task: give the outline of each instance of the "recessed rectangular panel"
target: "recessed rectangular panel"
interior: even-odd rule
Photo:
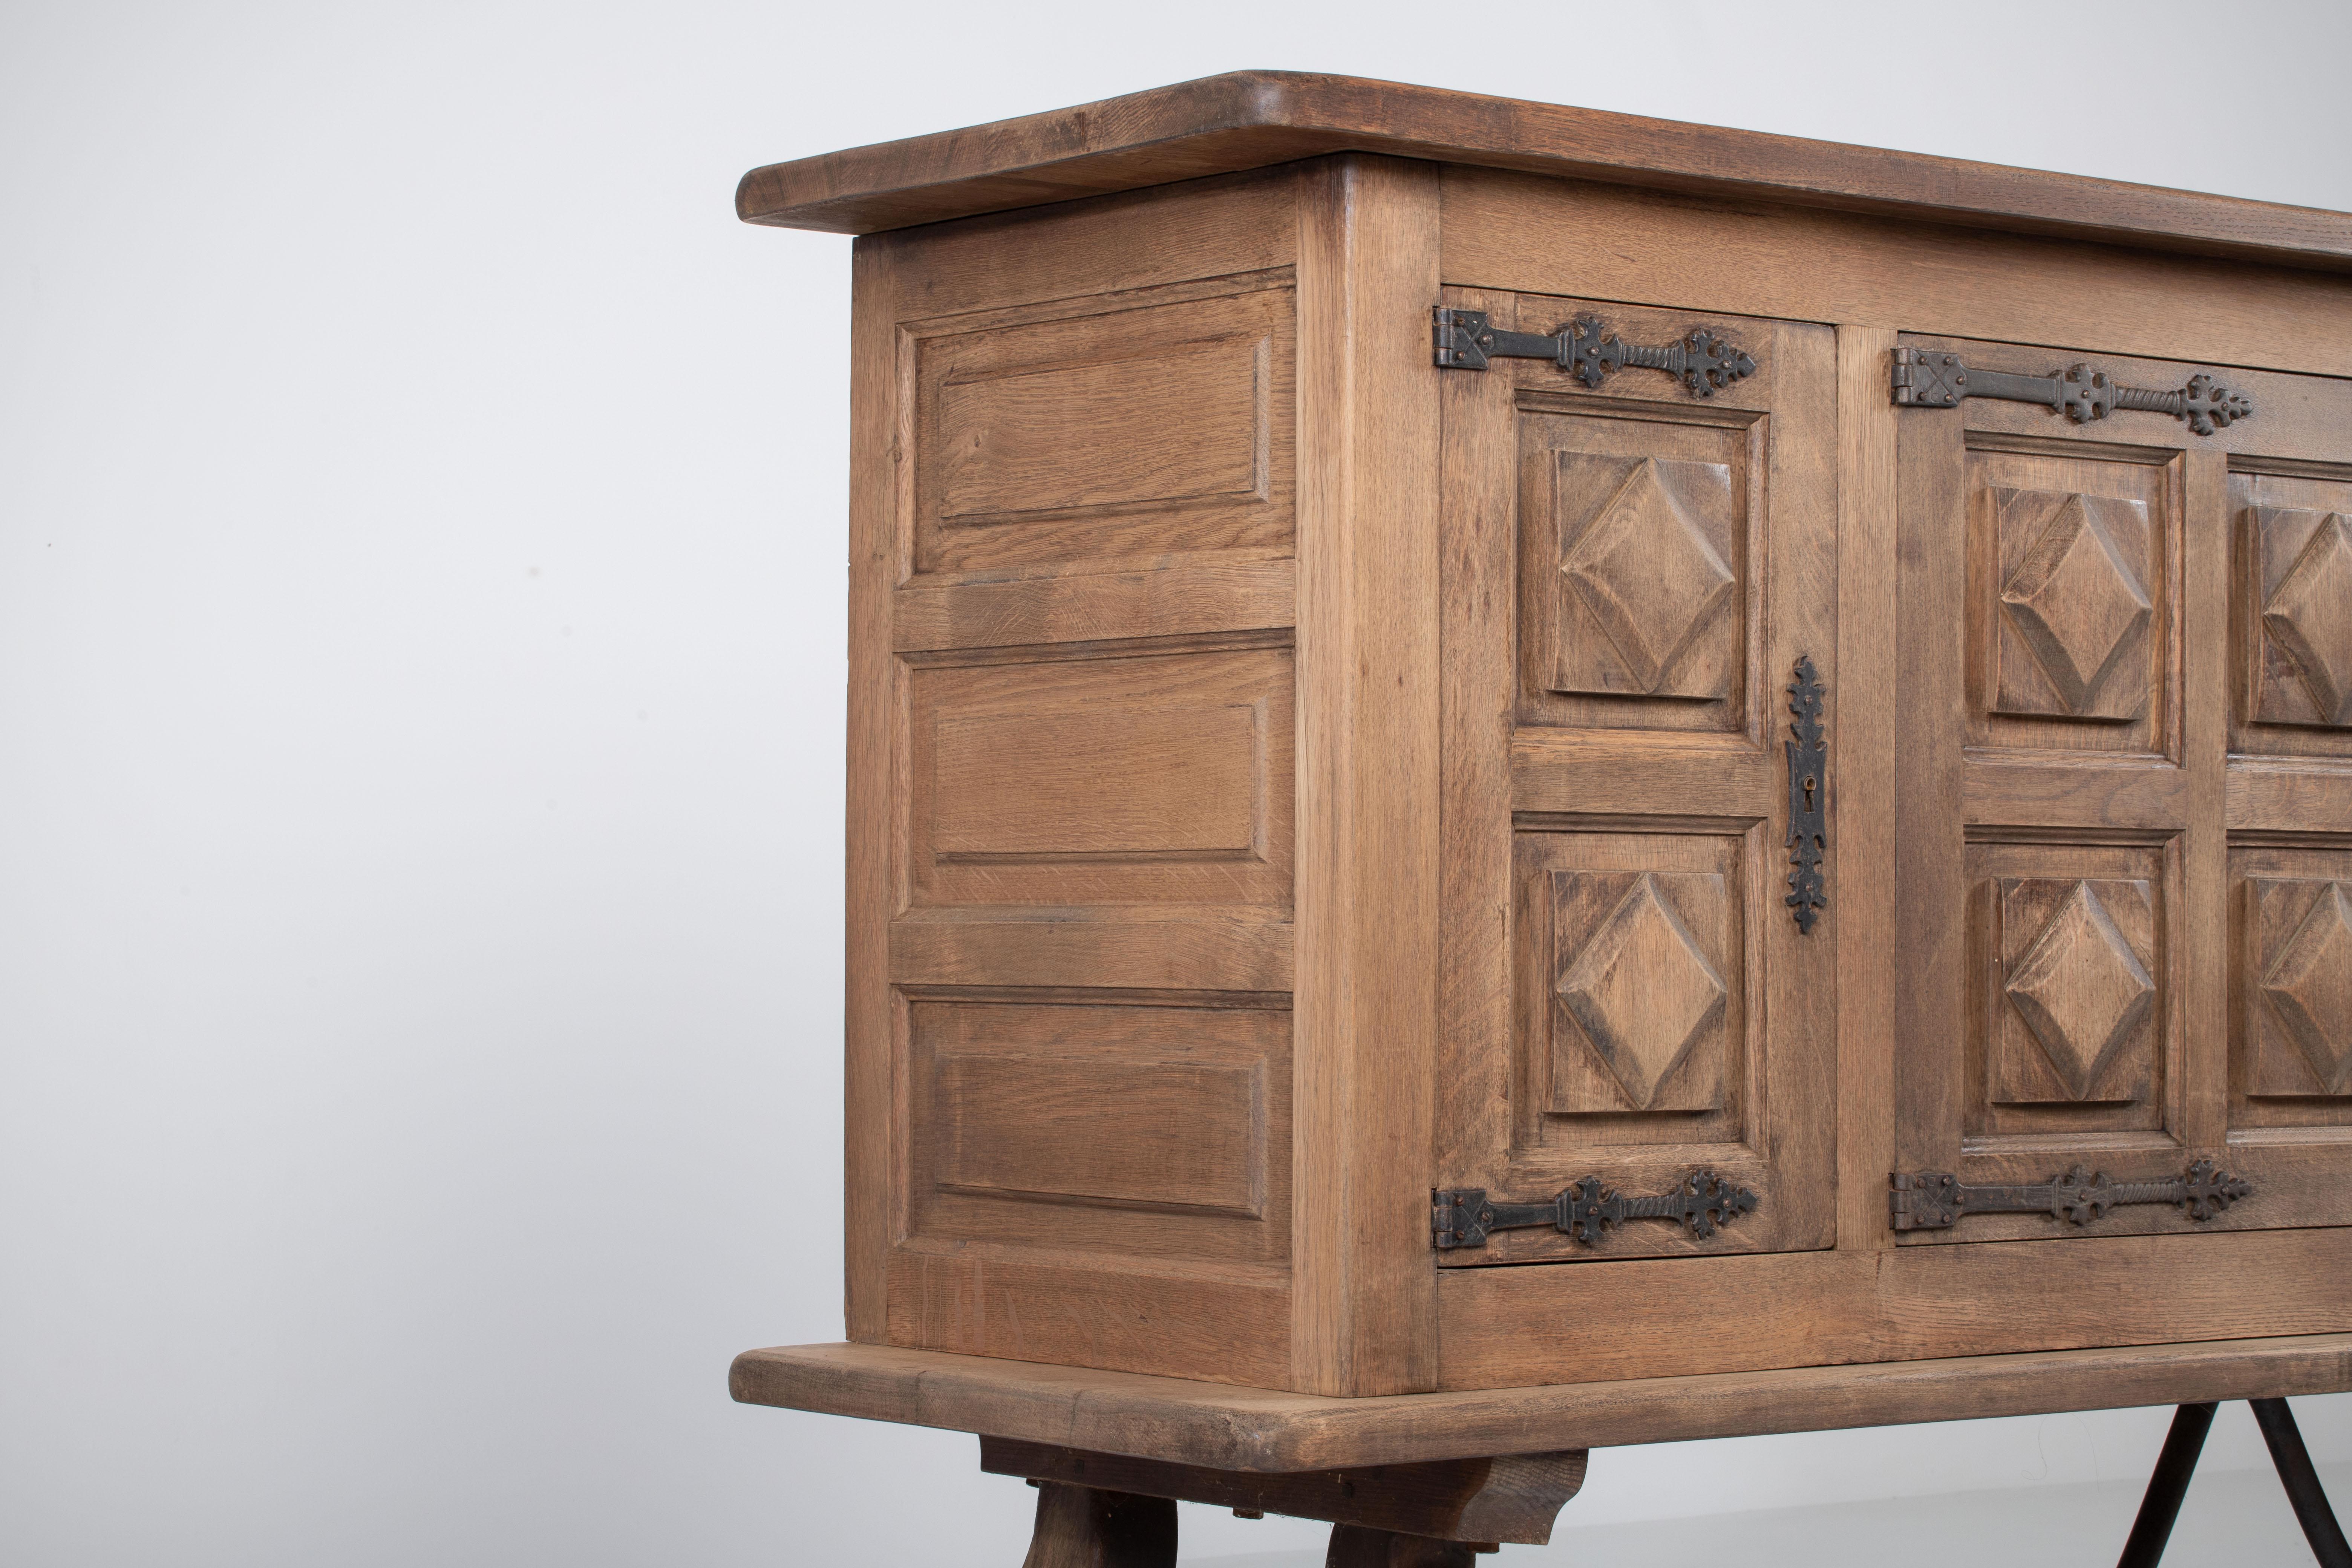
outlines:
[[[1734,731],[1748,722],[1748,647],[1755,608],[1751,563],[1760,542],[1761,512],[1752,482],[1764,426],[1753,416],[1728,409],[1705,420],[1601,416],[1547,405],[1520,412],[1520,721],[1528,725]]]
[[[1728,694],[1738,663],[1738,576],[1729,563],[1738,558],[1731,464],[1566,450],[1556,452],[1549,498],[1559,542],[1557,604],[1560,616],[1549,687],[1554,690],[1718,700]]]
[[[1211,704],[1143,703],[1012,713],[942,713],[936,730],[934,849],[942,859],[1020,861],[1181,857],[1238,859],[1253,855],[1264,820],[1265,702],[1253,699]]]
[[[1971,1016],[1952,1044],[1967,1046],[1972,1089],[1967,1131],[1977,1136],[2043,1138],[2059,1147],[2087,1135],[2159,1131],[2170,1125],[2179,997],[2166,914],[2178,897],[2178,855],[2168,845],[2116,846],[1985,842],[1968,846],[1972,904],[1969,936],[1977,984]]]
[[[1013,569],[1025,573],[1096,572],[1224,552],[1266,559],[1289,554],[1293,531],[1295,298],[1286,271],[1136,291],[909,326],[916,384],[910,571],[918,576]]]
[[[946,382],[939,391],[940,521],[947,526],[978,526],[1042,513],[1262,496],[1270,335],[1263,331],[1230,333],[1148,355],[994,371],[973,369]]]
[[[1720,966],[1726,961],[1732,890],[1720,872],[1554,871],[1549,874],[1551,902],[1551,1110],[1558,1113],[1717,1110],[1725,1100],[1726,1026],[1732,999]]]
[[[2352,757],[2352,480],[2236,471],[2231,475],[2230,494],[2235,561],[2232,584],[2233,749],[2250,754]]]
[[[1522,1150],[1572,1151],[1626,1145],[1740,1143],[1750,1056],[1744,836],[1559,832],[1517,834],[1516,979]]]
[[[1263,1064],[1207,1066],[1178,1062],[1107,1062],[1028,1055],[972,1053],[940,1057],[935,1082],[936,1108],[945,1135],[938,1181],[942,1190],[1038,1196],[1078,1203],[1261,1217],[1265,1189]],[[1139,1107],[1154,1108],[1149,1118],[1127,1118],[1115,1137],[1093,1130],[1105,1110],[1117,1118]]]
[[[907,669],[908,889],[912,905],[1194,903],[1287,907],[1290,898],[1292,653],[1286,647],[1255,647],[1138,656],[1067,653],[975,662],[917,662]]]
[[[2008,877],[1995,879],[1990,889],[1999,961],[1997,1021],[1991,1044],[1990,1100],[2003,1105],[2130,1105],[2144,1102],[2152,1090],[2159,1031],[2155,1016],[2153,884],[2143,879]]]
[[[2002,448],[1969,453],[1969,678],[1972,694],[1969,741],[1984,748],[2169,753],[2178,747],[2177,683],[2171,673],[2178,648],[2180,498],[2172,453],[2154,450],[2144,462]]]
[[[1003,991],[981,994],[917,993],[904,1009],[912,1119],[909,1238],[917,1247],[981,1243],[1047,1251],[1093,1250],[1265,1265],[1287,1255],[1290,1014],[1261,999],[1202,996],[1190,1001],[1073,1002],[1063,996]]]
[[[2234,910],[2232,1128],[2352,1128],[2352,850],[2333,847],[2258,846],[2232,850]]]

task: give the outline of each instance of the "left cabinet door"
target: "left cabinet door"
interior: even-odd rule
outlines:
[[[1816,902],[1790,820],[1815,807],[1834,846],[1837,655],[1836,340],[1830,327],[1488,290],[1448,289],[1444,304],[1529,333],[1575,331],[1594,352],[1559,361],[1497,357],[1486,370],[1444,367],[1443,630],[1444,926],[1438,1169],[1441,1190],[1484,1190],[1490,1205],[1549,1201],[1572,1184],[1595,1208],[1581,1237],[1548,1226],[1493,1229],[1481,1245],[1440,1247],[1445,1266],[1812,1249],[1833,1242],[1837,890],[1833,876]],[[1719,1179],[1744,1212],[1691,1219],[1685,1203],[1645,1216],[1608,1203],[1696,1191],[1703,1172]],[[1695,342],[1752,366],[1717,384],[1680,370]]]

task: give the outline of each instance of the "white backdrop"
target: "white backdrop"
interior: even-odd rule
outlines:
[[[721,1378],[740,1347],[838,1337],[838,964],[848,240],[738,226],[729,197],[748,165],[1055,106],[1243,66],[1329,69],[2352,209],[2352,12],[2340,5],[1091,5],[62,4],[11,0],[0,24],[0,1557],[24,1568],[898,1563],[1011,1568],[1031,1494],[976,1472],[971,1439],[730,1405]],[[2029,1487],[2102,1479],[2124,1519],[2163,1421],[2140,1412],[1600,1454],[1570,1525],[2012,1488],[1943,1518],[2023,1518]],[[1311,1551],[1317,1530],[1187,1510],[1188,1556]],[[2322,1459],[2352,1460],[2352,1400],[2302,1406]],[[2262,1462],[2238,1411],[2216,1432],[2215,1468]],[[1982,1548],[1965,1530],[1906,1549],[1913,1563]]]

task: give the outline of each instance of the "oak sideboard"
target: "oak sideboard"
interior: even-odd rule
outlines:
[[[1194,1499],[1334,1519],[1362,1542],[1530,1540],[1494,1516],[1326,1512],[1265,1480],[1361,1466],[1487,1466],[1446,1496],[1567,1496],[1595,1443],[2352,1388],[2352,216],[1347,79],[1242,72],[1058,112],[753,170],[737,197],[746,221],[853,233],[845,1345],[747,1352],[738,1397],[980,1431],[990,1468],[1040,1479],[1095,1562],[1123,1563],[1144,1470],[1192,1468]]]

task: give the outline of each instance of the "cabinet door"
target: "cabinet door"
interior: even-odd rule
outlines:
[[[1443,974],[1438,1168],[1444,1188],[1484,1191],[1494,1203],[1544,1203],[1575,1183],[1591,1197],[1668,1195],[1706,1172],[1756,1201],[1723,1224],[1633,1216],[1578,1237],[1547,1226],[1492,1230],[1482,1245],[1441,1247],[1447,1266],[1818,1248],[1832,1243],[1835,889],[1791,906],[1790,690],[1801,658],[1826,689],[1825,723],[1835,728],[1835,345],[1829,327],[1491,291],[1449,290],[1445,303],[1537,334],[1588,316],[1624,345],[1675,345],[1704,329],[1748,355],[1754,371],[1701,396],[1676,374],[1629,363],[1578,378],[1552,361],[1496,358],[1490,369],[1444,371],[1443,659]],[[1810,800],[1834,814],[1834,783],[1813,775]]]
[[[2074,391],[2075,410],[1983,395],[1900,413],[1897,812],[1899,1174],[1892,1218],[1906,1245],[2345,1224],[2352,1218],[2352,385],[2011,345],[1906,337],[1905,347],[1965,366]],[[2188,393],[2220,380],[2252,411],[2199,434],[2179,412],[2131,406],[2116,387]]]

